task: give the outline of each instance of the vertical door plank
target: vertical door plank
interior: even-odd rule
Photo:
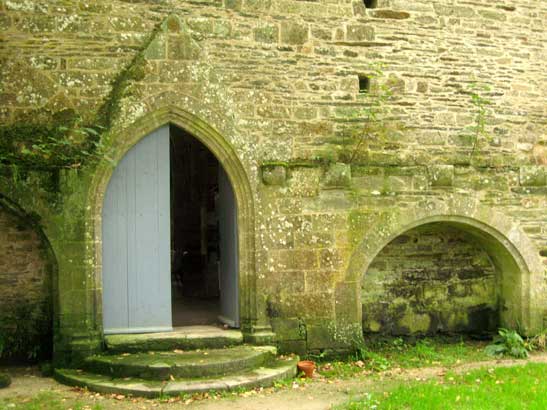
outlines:
[[[169,127],[162,127],[143,139],[126,154],[115,170],[108,187],[103,210],[103,309],[105,333],[125,333],[163,331],[172,329],[171,309],[170,260],[170,198]]]
[[[229,179],[222,166],[219,166],[219,196],[218,205],[220,240],[220,315],[219,319],[230,326],[235,327],[239,327],[239,308],[238,275],[238,245],[237,222],[237,206],[234,193]]]

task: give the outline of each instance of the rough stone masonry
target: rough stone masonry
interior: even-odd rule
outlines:
[[[362,340],[363,334],[419,334],[491,330],[503,324],[532,334],[545,327],[547,251],[547,2],[528,0],[416,1],[378,0],[376,7],[367,9],[361,0],[218,0],[66,1],[0,0],[3,46],[0,50],[0,119],[2,125],[0,193],[21,206],[29,215],[38,215],[56,261],[55,289],[56,353],[66,359],[100,350],[102,337],[101,282],[101,202],[114,165],[139,139],[167,122],[188,130],[210,148],[231,177],[238,202],[242,331],[250,342],[270,334],[287,351],[347,350]],[[101,124],[98,141],[110,160],[83,161],[52,155],[40,155],[40,168],[30,162],[15,173],[13,163],[19,164],[44,130],[57,130],[84,129]],[[23,252],[0,261],[0,278],[30,256]],[[71,144],[82,144],[82,133],[67,134]],[[17,280],[17,286],[30,293],[33,282]]]

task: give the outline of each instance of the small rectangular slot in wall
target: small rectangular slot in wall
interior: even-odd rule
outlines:
[[[360,75],[358,76],[359,82],[359,93],[366,93],[370,91],[370,78],[364,75]]]
[[[364,0],[364,3],[367,9],[377,8],[377,0]]]

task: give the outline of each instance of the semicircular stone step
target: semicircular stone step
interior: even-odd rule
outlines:
[[[117,394],[146,397],[158,397],[164,395],[173,396],[183,394],[190,394],[214,390],[220,391],[244,388],[265,387],[273,385],[277,381],[294,377],[297,371],[296,366],[299,357],[276,358],[268,367],[259,367],[255,369],[243,371],[215,378],[188,379],[178,378],[167,381],[155,381],[136,378],[112,378],[108,376],[86,372],[81,370],[67,369],[56,369],[54,375],[59,382],[74,386],[83,387],[96,392],[108,394]]]
[[[176,349],[182,349],[186,350],[208,348],[221,348],[243,344],[243,336],[241,331],[233,329],[225,329],[212,326],[186,326],[169,332],[134,334],[121,334],[105,335],[105,343],[108,351],[119,353],[132,352],[163,351],[168,351]]]
[[[120,378],[133,377],[150,380],[168,380],[173,377],[188,378],[218,376],[266,365],[274,360],[277,352],[274,346],[247,346],[243,345],[222,349],[213,349],[184,351],[178,350],[168,351],[129,353],[114,355],[98,355],[86,359],[84,369],[91,372]]]

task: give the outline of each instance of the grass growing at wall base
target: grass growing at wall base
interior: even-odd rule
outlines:
[[[436,410],[464,409],[469,410],[514,410],[526,409],[531,410],[542,410],[547,408],[547,365],[531,363],[523,366],[492,369],[485,369],[469,372],[462,375],[448,374],[441,379],[424,382],[409,382],[398,386],[391,391],[368,393],[357,399],[335,408],[339,410]]]
[[[345,361],[326,361],[319,357],[309,357],[320,362],[319,367],[320,372],[323,376],[331,378],[340,378],[352,377],[357,374],[390,370],[396,368],[414,368],[440,366],[450,366],[459,365],[464,363],[489,360],[493,358],[487,355],[484,350],[486,343],[463,339],[459,341],[448,342],[440,338],[426,338],[410,343],[401,338],[394,339],[365,344],[356,354]]]

